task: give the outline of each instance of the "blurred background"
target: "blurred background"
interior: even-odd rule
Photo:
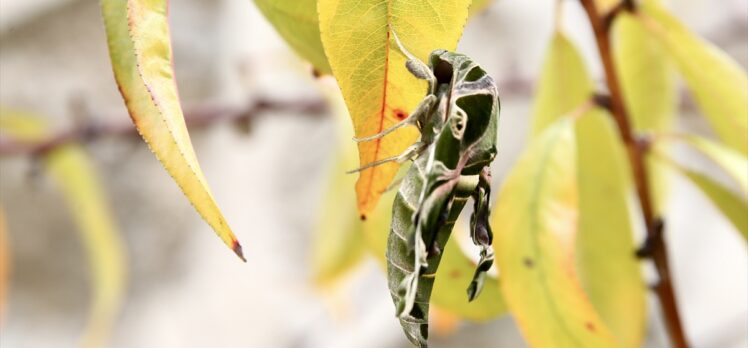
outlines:
[[[267,112],[253,119],[248,130],[225,122],[191,132],[193,144],[215,197],[243,245],[248,263],[240,263],[204,223],[142,141],[138,137],[101,138],[87,144],[127,248],[129,276],[125,301],[111,340],[112,347],[409,347],[395,318],[383,271],[370,259],[336,287],[321,290],[311,282],[310,246],[340,144],[340,114],[314,117],[297,112]],[[98,2],[90,0],[0,0],[0,105],[29,111],[47,118],[53,130],[71,129],[81,122],[128,122],[126,111],[113,79]],[[88,263],[74,223],[54,182],[38,170],[38,163],[27,157],[3,157],[0,163],[0,201],[6,213],[9,247],[12,253],[8,298],[0,322],[1,347],[73,347],[85,325],[90,297]],[[171,23],[176,75],[184,108],[212,105],[240,108],[258,99],[311,100],[325,98],[321,91],[334,89],[331,77],[314,78],[308,65],[297,58],[249,0],[184,0],[171,2]],[[738,233],[694,187],[674,176],[670,202],[667,209],[667,235],[677,294],[687,334],[695,347],[748,347],[748,253]],[[501,98],[500,156],[493,166],[495,180],[500,181],[522,151],[528,130],[531,98],[545,49],[552,32],[553,1],[498,0],[468,24],[459,48],[479,62],[498,81]],[[674,0],[673,10],[689,27],[727,52],[745,67],[748,62],[748,5],[744,0]],[[459,323],[451,334],[434,334],[432,347],[524,347],[522,339],[509,316],[486,323]],[[588,23],[576,1],[567,1],[564,26],[598,78],[602,73]],[[706,124],[685,94],[679,110],[678,128],[708,135]],[[648,347],[667,347],[656,301],[651,297]],[[694,166],[709,170],[707,161],[693,157]]]

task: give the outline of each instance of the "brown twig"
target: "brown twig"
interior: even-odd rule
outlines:
[[[185,122],[190,130],[204,128],[215,123],[233,123],[241,125],[247,125],[261,115],[272,112],[286,112],[295,111],[308,116],[319,116],[325,113],[327,106],[323,100],[296,100],[288,101],[260,99],[244,107],[233,108],[213,105],[202,105],[185,110]],[[31,142],[0,135],[0,156],[29,155],[40,155],[60,146],[71,143],[85,143],[101,137],[124,136],[137,136],[137,130],[127,116],[123,114],[118,119],[122,121],[107,123],[85,123],[81,126],[68,130],[53,134],[41,140]]]
[[[610,93],[610,109],[626,147],[636,186],[638,199],[647,230],[647,238],[645,244],[640,253],[653,260],[659,276],[659,282],[655,287],[655,291],[660,301],[670,339],[674,347],[681,348],[689,347],[682,326],[671,279],[666,245],[663,236],[664,222],[654,214],[647,175],[646,164],[644,158],[646,147],[635,138],[629,120],[613,59],[610,38],[610,26],[615,15],[620,13],[622,9],[634,10],[634,5],[632,1],[625,1],[608,15],[600,16],[594,0],[581,0],[581,1],[592,27],[605,73],[607,86]]]

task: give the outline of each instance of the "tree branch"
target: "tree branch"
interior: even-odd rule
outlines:
[[[683,348],[689,347],[682,326],[671,279],[666,245],[663,236],[664,223],[662,219],[655,216],[652,206],[645,159],[646,146],[635,138],[629,120],[613,59],[610,38],[610,28],[615,16],[623,9],[633,10],[633,1],[625,1],[610,13],[601,17],[594,0],[581,0],[593,30],[606,77],[606,81],[610,94],[610,110],[616,123],[623,141],[626,147],[636,186],[638,198],[645,224],[647,228],[647,238],[645,244],[640,253],[652,259],[659,275],[659,282],[655,287],[655,291],[660,301],[670,339],[674,347]]]
[[[232,123],[240,125],[248,125],[262,114],[277,112],[298,112],[308,116],[319,117],[325,113],[327,106],[323,100],[297,100],[287,101],[260,99],[244,107],[234,108],[212,105],[203,105],[185,110],[185,122],[190,130],[206,127],[218,123]],[[41,155],[60,146],[72,143],[85,143],[103,137],[120,136],[138,136],[137,130],[125,115],[121,115],[121,117],[111,118],[123,120],[118,122],[104,123],[90,122],[69,130],[60,132],[38,141],[28,142],[0,135],[0,156],[29,155]]]

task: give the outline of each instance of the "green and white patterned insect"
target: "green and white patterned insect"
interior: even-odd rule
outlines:
[[[470,220],[470,229],[473,242],[481,248],[479,263],[467,292],[470,301],[480,293],[486,273],[493,263],[492,233],[488,223],[490,190],[490,165],[497,153],[497,131],[500,106],[497,88],[492,78],[470,58],[461,54],[440,50],[432,51],[428,66],[408,52],[394,35],[395,42],[408,59],[405,67],[414,75],[429,82],[428,94],[409,117],[391,128],[357,141],[368,141],[380,138],[403,126],[414,125],[421,131],[420,139],[399,156],[371,163],[358,169],[362,170],[389,161],[403,162],[414,159],[413,164],[406,174],[393,204],[393,214],[387,250],[389,288],[396,306],[397,315],[409,340],[418,347],[427,347],[429,301],[442,253],[458,216],[470,197],[474,199],[475,208]]]

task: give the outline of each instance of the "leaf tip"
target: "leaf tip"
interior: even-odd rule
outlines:
[[[239,240],[234,239],[232,242],[232,249],[237,256],[244,262],[246,263],[247,261],[243,254],[243,250],[242,247],[238,241]]]

